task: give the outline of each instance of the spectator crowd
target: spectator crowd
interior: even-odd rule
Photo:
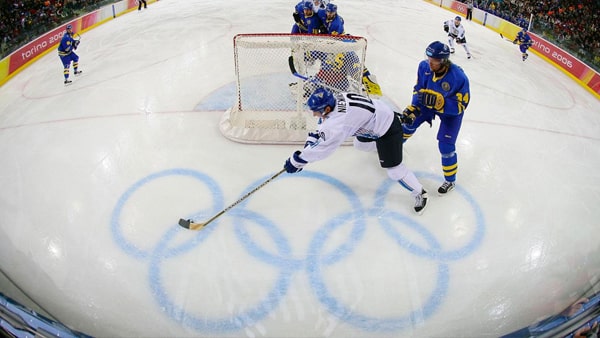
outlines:
[[[532,16],[531,31],[558,45],[596,69],[600,69],[600,0],[473,0],[474,6],[522,27],[528,27]],[[21,46],[50,30],[76,17],[100,7],[114,2],[114,0],[7,0],[0,2],[0,59],[5,57]]]
[[[114,0],[0,0],[0,59],[5,57],[21,46],[33,40],[48,31],[80,15],[98,8],[103,5],[114,2]]]
[[[600,0],[481,0],[474,2],[475,7],[502,18],[524,28],[528,28],[535,33],[554,43],[594,68],[600,71]]]

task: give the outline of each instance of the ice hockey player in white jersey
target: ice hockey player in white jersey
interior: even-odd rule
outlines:
[[[427,193],[412,171],[407,168],[402,162],[403,129],[401,119],[401,115],[393,111],[385,102],[354,93],[343,92],[336,95],[324,88],[317,88],[306,103],[315,116],[322,120],[318,131],[314,133],[309,133],[304,149],[295,151],[283,166],[287,173],[298,173],[309,163],[322,160],[329,156],[349,137],[354,136],[354,148],[365,151],[377,151],[381,167],[385,168],[389,177],[410,191],[415,200],[414,209],[417,214],[422,214],[427,204]]]
[[[455,53],[454,42],[456,39],[456,43],[462,45],[465,50],[468,59],[471,59],[471,54],[469,49],[467,43],[465,35],[465,30],[461,23],[461,16],[456,16],[454,20],[445,21],[443,25],[444,31],[448,33],[448,41],[450,48],[450,52]]]
[[[326,20],[326,15],[325,10],[326,12],[326,7],[329,3],[331,1],[327,0],[313,0],[313,11],[320,17],[323,22]]]

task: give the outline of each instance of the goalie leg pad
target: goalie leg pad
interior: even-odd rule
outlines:
[[[380,86],[374,81],[375,77],[376,76],[372,75],[366,76],[366,75],[362,77],[362,82],[365,88],[365,90],[369,95],[382,96],[382,92]]]

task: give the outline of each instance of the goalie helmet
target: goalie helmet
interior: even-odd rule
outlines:
[[[449,59],[450,55],[450,51],[449,47],[445,44],[439,41],[434,41],[427,47],[425,52],[427,56],[436,59]]]
[[[307,104],[310,109],[315,112],[323,113],[326,107],[329,106],[333,109],[336,103],[336,100],[332,92],[326,89],[322,88],[317,88],[309,98],[307,101]]]

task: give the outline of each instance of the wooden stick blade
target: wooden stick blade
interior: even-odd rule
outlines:
[[[178,223],[179,223],[180,226],[186,229],[193,230],[198,230],[204,227],[208,222],[204,223],[196,223],[190,220],[191,219],[186,220],[184,219],[180,219]]]
[[[207,223],[198,223],[190,222],[190,226],[189,229],[192,230],[199,230],[205,227]]]

